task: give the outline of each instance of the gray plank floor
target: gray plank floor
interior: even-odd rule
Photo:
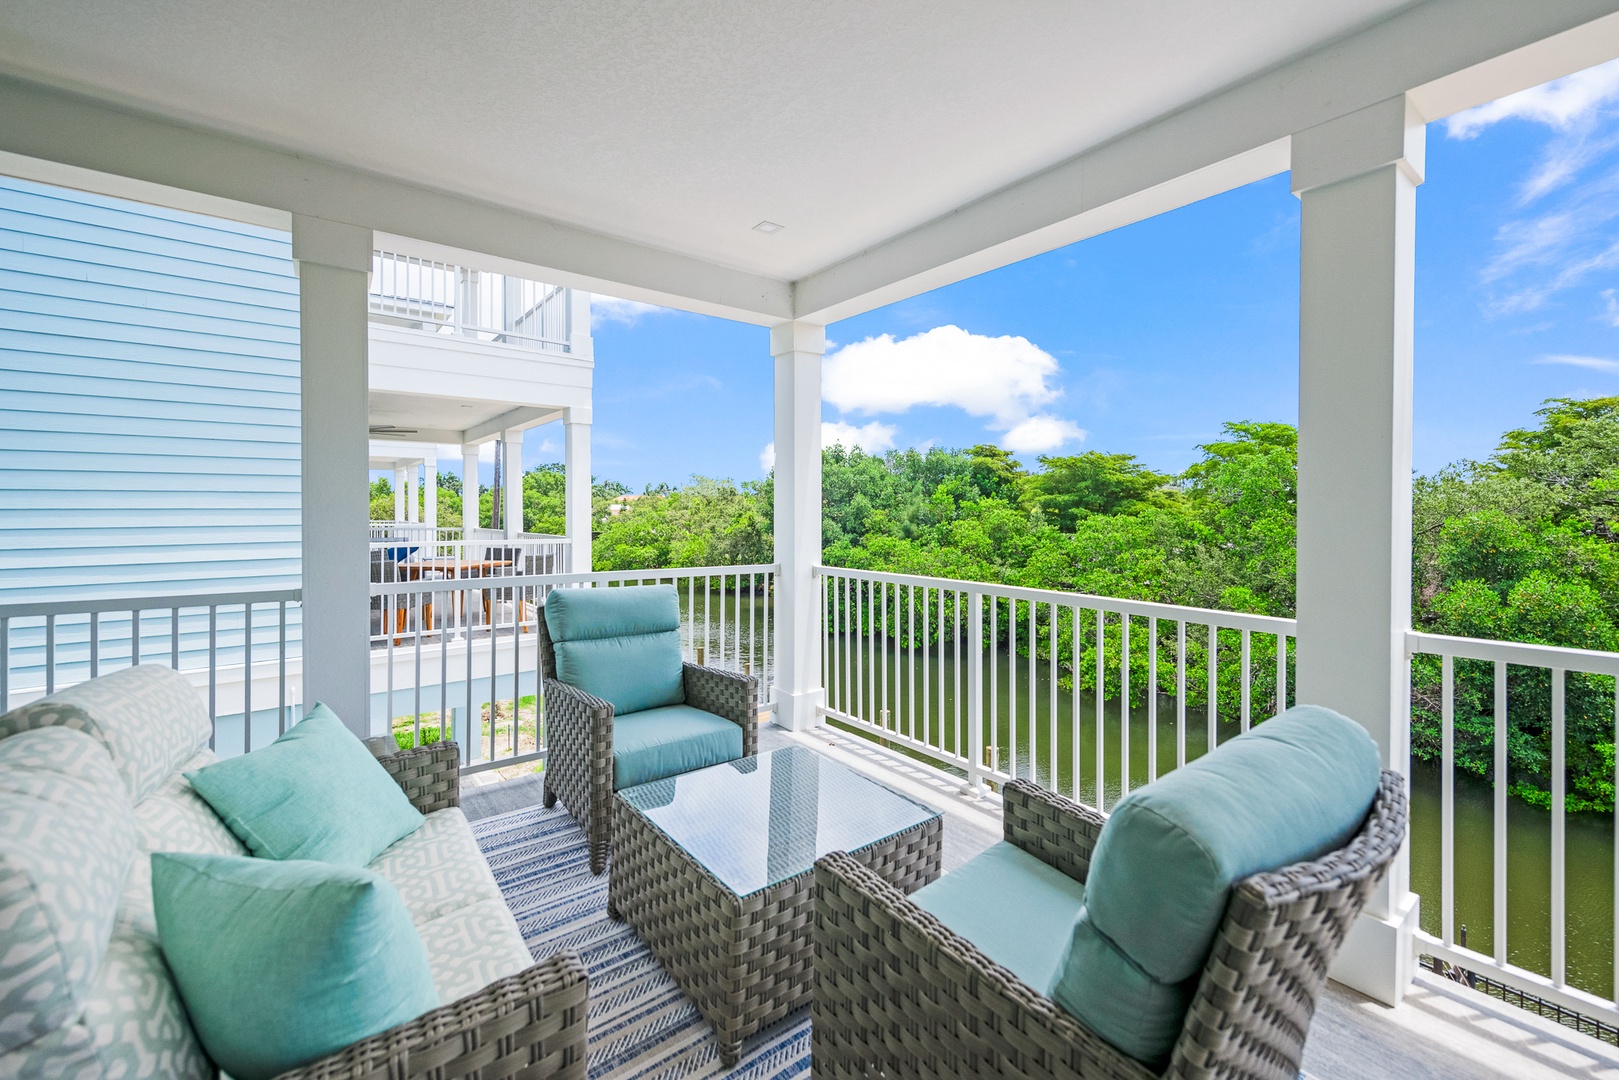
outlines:
[[[1304,1059],[1305,1075],[1316,1080],[1549,1080],[1561,1077],[1619,1080],[1619,1049],[1422,971],[1400,1008],[1388,1008],[1335,983],[1329,983],[1318,1007]],[[962,793],[959,780],[830,727],[795,734],[766,723],[760,727],[760,752],[804,744],[944,811],[944,870],[949,872],[1000,839],[1000,814],[995,798],[978,798]],[[543,789],[539,774],[462,789],[462,809],[474,821],[540,803]]]

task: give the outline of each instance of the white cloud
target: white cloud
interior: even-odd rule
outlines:
[[[1547,355],[1532,361],[1536,364],[1570,366],[1611,373],[1619,373],[1619,361],[1603,358],[1573,355]]]
[[[948,324],[898,341],[886,334],[847,345],[826,357],[823,373],[823,398],[840,410],[867,414],[902,413],[918,405],[955,406],[975,416],[989,417],[1001,428],[1011,428],[1062,394],[1052,383],[1059,370],[1054,357],[1022,337],[991,337],[972,333]]]
[[[597,294],[593,294],[591,300],[591,311],[592,327],[607,322],[616,322],[626,326],[633,326],[644,316],[663,313],[672,310],[655,305],[642,302]]]
[[[823,449],[835,445],[841,445],[849,449],[858,448],[868,454],[878,455],[895,448],[896,426],[874,421],[864,425],[855,425],[839,421],[823,421],[821,427],[821,444]],[[760,472],[769,472],[775,465],[775,447],[773,441],[764,447],[759,456]]]
[[[1051,415],[1042,414],[1029,417],[1013,427],[1004,434],[1001,441],[1003,448],[1014,453],[1031,454],[1049,453],[1069,442],[1084,440],[1086,433],[1071,421]]]
[[[1574,74],[1476,107],[1454,115],[1446,120],[1446,133],[1450,138],[1471,139],[1493,124],[1509,119],[1523,119],[1544,124],[1560,131],[1570,130],[1588,118],[1600,106],[1619,98],[1619,59]]]
[[[896,426],[873,421],[867,424],[858,426],[840,421],[823,421],[821,425],[821,440],[823,448],[835,445],[841,445],[848,449],[858,448],[871,455],[879,455],[895,447]]]

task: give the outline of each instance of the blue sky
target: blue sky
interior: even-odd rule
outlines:
[[[1128,452],[1163,471],[1182,469],[1228,420],[1297,421],[1298,208],[1285,174],[830,326],[824,413],[833,435],[876,448],[996,442],[1032,465],[1037,453]],[[1429,126],[1426,181],[1418,194],[1415,465],[1426,474],[1456,459],[1488,456],[1503,429],[1528,424],[1544,397],[1619,394],[1619,67],[1618,61]],[[764,474],[761,454],[771,439],[771,362],[763,328],[621,302],[598,301],[594,324],[597,354],[593,472],[632,485],[683,481],[693,474],[751,480]],[[539,428],[525,442],[525,463],[557,459],[561,433]]]

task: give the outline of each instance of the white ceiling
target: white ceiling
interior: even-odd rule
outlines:
[[[975,0],[689,0],[681,4],[410,0],[379,4],[344,0],[7,0],[0,8],[0,69],[367,169],[779,280],[799,279],[1107,140],[1411,6],[1408,0],[1040,0],[993,4]],[[766,218],[786,227],[770,237],[751,230]]]

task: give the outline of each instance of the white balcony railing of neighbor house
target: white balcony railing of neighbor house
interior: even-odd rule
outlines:
[[[398,521],[373,519],[369,523],[369,535],[372,540],[397,538],[419,543],[436,543],[440,541],[458,541],[464,539],[463,528],[436,526],[421,522]]]
[[[537,762],[546,756],[536,619],[546,596],[555,588],[626,587],[657,583],[674,584],[680,596],[683,651],[687,659],[760,675],[762,703],[768,701],[773,674],[774,564],[574,574],[532,573],[498,577],[372,582],[373,628],[370,679],[373,725],[383,721],[403,746],[454,738],[462,750],[464,771],[471,772]]]
[[[566,353],[571,350],[571,313],[567,288],[535,281],[381,250],[373,252],[368,306],[373,317],[409,328],[502,344]]]
[[[164,663],[181,671],[204,694],[213,727],[212,747],[222,755],[241,753],[274,740],[301,716],[300,590],[290,590],[0,605],[0,713],[107,672],[140,663]]]
[[[1618,783],[1612,749],[1619,726],[1619,654],[1410,632],[1406,644],[1416,674],[1426,674],[1413,699],[1439,723],[1438,815],[1424,814],[1424,793],[1413,784],[1413,860],[1438,863],[1437,881],[1421,889],[1425,925],[1437,911],[1437,932],[1418,932],[1424,953],[1611,1025],[1619,1023],[1614,991],[1619,972],[1619,837],[1611,812],[1569,812],[1570,753],[1582,749],[1605,758],[1605,785]],[[1511,743],[1544,754],[1546,789],[1511,790],[1524,769],[1509,763]],[[1482,779],[1460,767],[1463,753],[1488,761],[1489,779]],[[1465,921],[1470,917],[1481,932],[1467,948]]]

